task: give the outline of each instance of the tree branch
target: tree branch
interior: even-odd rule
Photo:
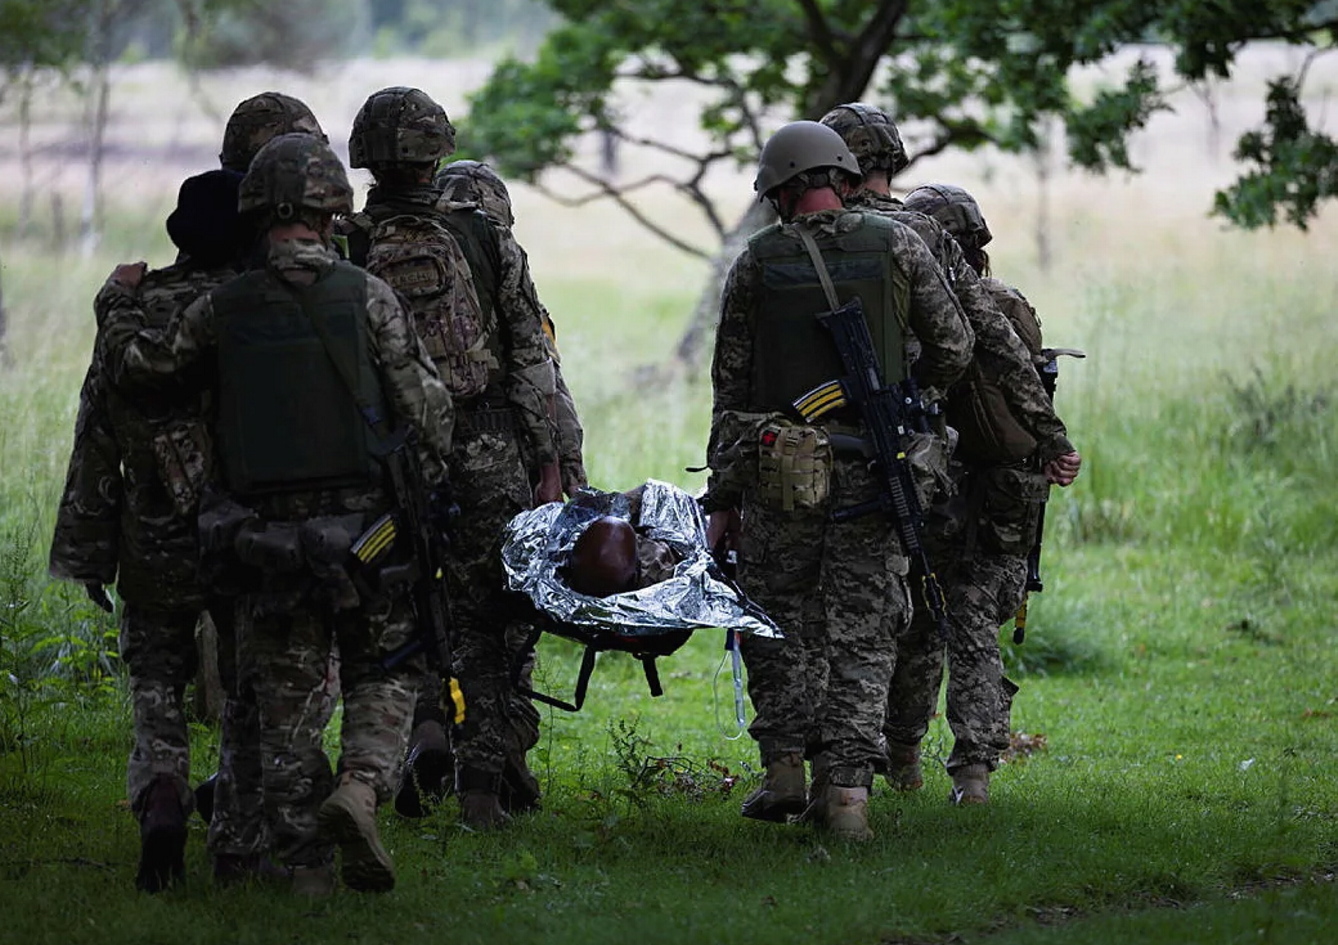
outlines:
[[[908,0],[882,0],[854,41],[850,43],[840,63],[841,68],[831,69],[822,85],[811,95],[806,117],[816,120],[835,106],[858,99],[866,89],[878,64],[896,37],[898,29],[907,10]]]
[[[658,182],[665,182],[681,190],[682,184],[662,175],[654,175],[626,188],[617,188],[598,176],[575,165],[563,164],[562,168],[597,188],[598,192],[577,198],[567,197],[537,182],[533,186],[542,194],[560,204],[573,207],[580,206],[601,198],[611,199],[641,225],[654,234],[682,251],[698,258],[710,260],[713,254],[680,238],[651,220],[626,198],[627,191]]]
[[[810,33],[819,56],[830,65],[835,65],[841,57],[836,48],[832,32],[823,12],[815,0],[797,0],[809,25]]]

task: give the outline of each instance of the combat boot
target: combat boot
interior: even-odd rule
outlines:
[[[838,839],[859,842],[872,840],[874,835],[869,826],[867,811],[869,792],[868,787],[846,787],[828,784],[820,797],[811,808],[811,815],[818,824]]]
[[[955,768],[950,773],[953,784],[949,797],[950,802],[956,805],[980,805],[987,804],[989,800],[989,767],[981,762]]]
[[[317,814],[318,831],[321,838],[337,844],[341,853],[341,875],[347,887],[359,891],[379,892],[392,890],[395,880],[392,861],[380,842],[376,822],[376,796],[374,787],[344,772],[335,790],[320,807]]]
[[[767,763],[763,784],[744,800],[741,811],[743,817],[773,822],[786,822],[790,816],[802,814],[807,805],[803,754],[797,752],[788,752]]]
[[[911,792],[920,790],[924,784],[920,755],[918,746],[906,746],[889,744],[886,755],[886,767],[883,774],[889,786],[894,790],[902,792]]]
[[[507,825],[512,818],[503,808],[501,802],[502,775],[465,767],[457,772],[456,792],[460,802],[459,824],[471,830],[482,831],[496,829]]]
[[[395,811],[404,817],[419,818],[426,816],[434,805],[442,800],[450,790],[454,766],[454,759],[444,725],[436,719],[428,719],[415,726],[411,734],[409,751],[394,802]]]
[[[294,895],[307,898],[327,898],[333,894],[335,885],[334,867],[330,863],[318,866],[301,866],[292,868],[291,889]]]
[[[177,882],[185,880],[184,851],[187,834],[187,813],[173,779],[166,775],[157,775],[145,791],[143,805],[140,811],[141,855],[135,884],[137,889],[150,893],[157,893]]]
[[[513,752],[508,757],[502,775],[500,787],[500,803],[506,813],[512,815],[529,813],[540,809],[541,793],[538,780],[529,768],[523,753]]]

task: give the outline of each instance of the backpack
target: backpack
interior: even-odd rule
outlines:
[[[1031,455],[1038,445],[1036,439],[1014,416],[996,377],[974,361],[964,378],[954,385],[949,397],[948,422],[960,433],[955,455],[967,461],[992,465],[1020,461]],[[1043,352],[1040,322],[1034,309],[1021,293],[996,279],[985,278],[982,284],[1031,354],[1033,364],[1039,372],[1048,358]]]
[[[364,268],[390,285],[407,303],[417,332],[451,394],[466,399],[483,393],[499,363],[496,353],[488,345],[493,333],[480,303],[467,258],[450,230],[430,216],[404,213],[373,221],[368,232],[369,247]]]

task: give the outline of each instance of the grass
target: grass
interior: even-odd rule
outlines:
[[[1338,597],[1338,487],[1335,483],[1335,293],[1328,275],[1338,228],[1330,213],[1308,233],[1230,234],[1201,216],[1217,166],[1156,165],[1146,177],[1119,183],[1064,176],[1055,192],[1057,265],[1043,272],[1030,261],[1023,235],[1031,218],[1023,166],[994,159],[986,171],[947,159],[932,175],[976,186],[997,234],[996,269],[1037,303],[1049,343],[1087,348],[1087,361],[1065,363],[1058,401],[1086,460],[1081,480],[1052,499],[1044,565],[1047,592],[1033,599],[1028,642],[1005,648],[1010,675],[1021,684],[1012,722],[1032,746],[997,773],[990,807],[963,811],[946,805],[947,775],[931,764],[923,792],[902,796],[879,788],[871,804],[876,841],[861,848],[825,844],[808,830],[744,822],[736,809],[757,778],[754,745],[736,733],[719,635],[704,632],[660,664],[666,695],[652,701],[634,661],[614,655],[602,658],[582,713],[548,712],[534,762],[545,787],[545,810],[497,836],[461,832],[450,804],[424,822],[381,821],[400,874],[394,894],[301,904],[269,889],[213,890],[203,852],[203,824],[192,826],[187,888],[153,899],[132,892],[138,838],[123,798],[129,719],[122,683],[102,659],[111,625],[73,589],[46,581],[42,569],[92,330],[90,297],[120,256],[166,261],[161,190],[119,201],[108,215],[113,228],[93,259],[54,255],[42,238],[19,242],[0,207],[0,256],[10,317],[9,362],[0,374],[0,881],[0,942],[535,942],[905,943],[970,942],[1329,942],[1338,914],[1338,659],[1332,602]],[[592,479],[603,488],[629,488],[650,475],[697,489],[711,395],[703,380],[653,373],[686,321],[704,268],[648,241],[606,207],[567,212],[517,188],[518,231],[532,257],[541,294],[558,320],[565,372],[586,423]],[[542,687],[569,694],[580,654],[554,638],[541,644]],[[202,777],[216,765],[215,734],[196,728],[195,774]],[[941,717],[926,742],[931,758],[945,759],[951,738]],[[1179,141],[1183,121],[1159,127],[1157,142]]]

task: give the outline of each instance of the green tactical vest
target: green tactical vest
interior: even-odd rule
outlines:
[[[366,274],[341,261],[311,286],[293,286],[266,270],[250,271],[213,292],[219,356],[218,456],[228,490],[243,497],[279,491],[338,488],[379,482],[380,468],[372,456],[378,438],[363,415],[362,403],[375,423],[385,423],[385,401],[370,354],[366,309]],[[357,397],[349,390],[351,380],[356,383]]]
[[[752,411],[787,411],[795,398],[845,373],[830,334],[815,317],[831,309],[810,256],[791,225],[776,224],[751,237],[748,248],[762,269],[762,284],[753,339]],[[886,384],[893,384],[907,377],[905,343],[910,284],[894,255],[894,224],[873,214],[861,214],[861,226],[837,235],[815,234],[815,241],[825,261],[840,303],[860,297]]]

